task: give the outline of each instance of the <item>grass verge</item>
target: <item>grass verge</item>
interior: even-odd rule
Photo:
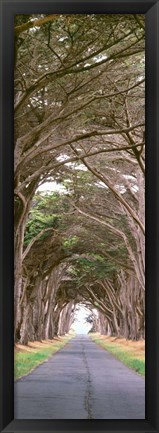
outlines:
[[[14,359],[14,376],[15,380],[16,380],[26,375],[30,372],[37,366],[45,361],[53,354],[65,346],[65,344],[75,335],[66,335],[63,337],[57,337],[52,340],[44,340],[40,342],[36,341],[37,342],[29,342],[27,346],[22,345],[18,344],[15,346]]]
[[[127,340],[123,338],[110,337],[104,336],[99,335],[101,334],[95,334],[91,333],[89,334],[93,341],[98,344],[105,349],[112,353],[115,357],[121,361],[130,368],[134,370],[138,373],[143,376],[145,375],[145,345],[144,341],[137,341]]]

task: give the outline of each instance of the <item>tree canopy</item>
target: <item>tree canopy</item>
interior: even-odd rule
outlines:
[[[95,14],[90,15],[74,14],[56,15],[16,15],[15,20],[15,115],[14,119],[15,141],[15,294],[15,340],[25,343],[30,339],[51,338],[57,333],[66,333],[71,325],[76,304],[82,302],[98,308],[99,319],[96,325],[102,332],[115,334],[137,339],[144,337],[144,213],[145,132],[144,128],[145,118],[144,109],[145,103],[144,82],[145,32],[143,15]],[[49,181],[51,192],[41,192],[40,186],[45,185]]]

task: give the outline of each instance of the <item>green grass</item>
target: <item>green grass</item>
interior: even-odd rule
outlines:
[[[134,370],[138,373],[143,376],[145,375],[145,360],[141,358],[143,357],[138,356],[137,357],[134,350],[134,352],[126,349],[126,347],[123,347],[119,344],[115,342],[112,343],[101,340],[101,339],[90,334],[90,336],[92,340],[111,353],[119,360],[121,361],[130,368]]]
[[[44,349],[43,347],[39,348],[31,348],[31,351],[16,351],[15,349],[14,366],[14,376],[15,380],[27,374],[31,371],[37,366],[47,360],[51,355],[55,353],[60,349],[65,346],[65,344],[73,337],[71,336],[66,336],[58,340],[53,341],[53,343],[44,343]]]

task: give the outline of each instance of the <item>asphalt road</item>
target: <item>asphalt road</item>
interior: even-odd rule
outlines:
[[[15,383],[15,419],[145,419],[145,383],[144,379],[117,360],[109,353],[94,343],[88,336],[82,335],[74,338],[62,349],[28,375],[22,378]]]

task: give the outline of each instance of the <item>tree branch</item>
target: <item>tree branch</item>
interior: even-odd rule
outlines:
[[[23,262],[29,252],[34,243],[42,236],[42,234],[46,232],[52,230],[50,231],[54,231],[54,229],[52,228],[48,228],[41,230],[40,233],[37,234],[31,241],[23,253],[22,258],[22,260]]]
[[[32,20],[34,21],[29,21],[20,25],[15,27],[14,32],[15,32],[15,36],[19,36],[19,34],[31,28],[36,27],[40,27],[44,24],[48,22],[53,21],[59,17],[59,14],[54,14],[52,15],[48,15],[44,17],[37,20],[38,19]]]

